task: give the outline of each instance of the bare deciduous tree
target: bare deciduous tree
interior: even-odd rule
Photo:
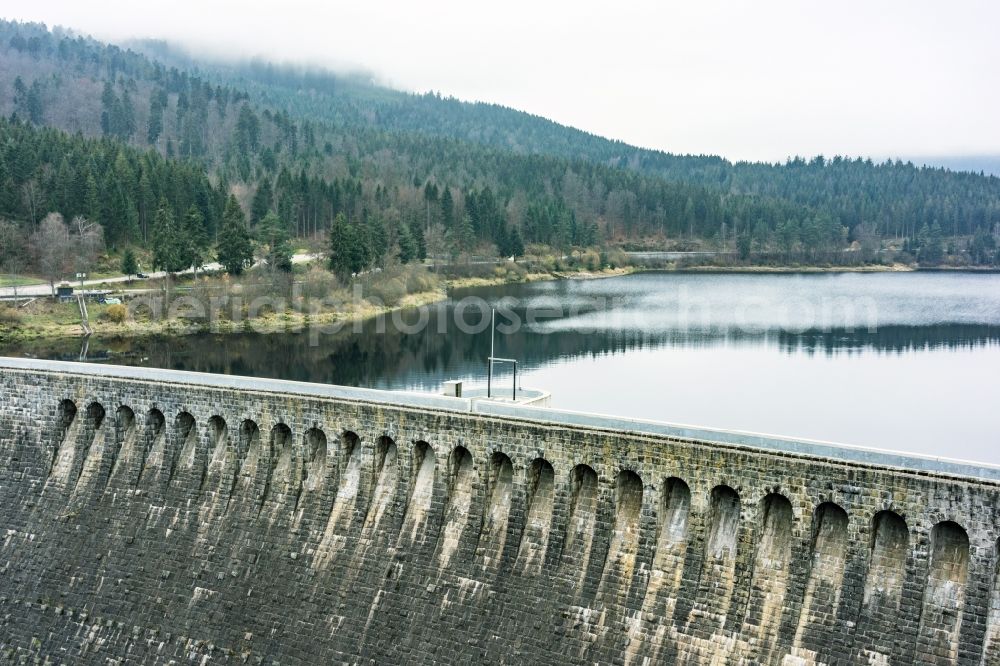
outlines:
[[[104,247],[103,230],[99,224],[87,220],[81,216],[76,216],[68,226],[60,213],[49,213],[42,221],[38,229],[32,236],[32,242],[36,255],[39,269],[48,281],[54,296],[56,282],[75,272],[89,272],[97,257]]]
[[[74,271],[80,273],[90,273],[97,258],[104,247],[103,227],[98,223],[89,221],[81,216],[75,216],[70,225],[71,255],[68,259],[72,266]]]
[[[36,254],[38,268],[49,283],[54,296],[56,282],[63,278],[68,269],[67,262],[68,250],[70,246],[69,229],[60,213],[49,213],[41,222],[37,230],[31,235],[32,245]]]

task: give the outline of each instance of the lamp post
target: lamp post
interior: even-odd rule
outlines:
[[[494,363],[509,363],[513,365],[513,373],[512,400],[516,402],[517,380],[517,373],[518,361],[514,359],[495,357],[495,308],[492,308],[491,319],[491,347],[490,354],[488,358],[488,371],[487,398],[492,398],[492,380]]]

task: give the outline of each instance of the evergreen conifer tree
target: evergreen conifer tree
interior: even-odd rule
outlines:
[[[230,274],[239,275],[253,262],[253,246],[251,237],[246,225],[245,216],[234,195],[231,194],[226,203],[221,228],[218,235],[217,248],[218,260]]]

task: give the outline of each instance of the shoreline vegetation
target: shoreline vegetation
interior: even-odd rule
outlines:
[[[345,285],[317,265],[301,266],[284,281],[265,268],[234,279],[225,274],[171,280],[168,286],[161,280],[135,281],[110,295],[123,298],[128,305],[88,303],[90,336],[116,338],[185,335],[208,332],[216,334],[300,332],[314,326],[345,326],[446,300],[454,290],[550,280],[595,279],[645,272],[774,274],[909,272],[928,269],[902,263],[845,265],[715,265],[707,263],[666,262],[660,265],[628,264],[619,253],[614,264],[596,264],[583,255],[560,261],[549,258],[475,266],[436,267],[428,265],[396,266],[354,278]],[[0,305],[0,345],[72,337],[87,337],[76,300],[61,303],[47,296],[14,305],[9,302]],[[967,267],[944,267],[936,270],[971,270]],[[215,305],[202,308],[196,304],[211,302]]]
[[[312,326],[343,326],[447,300],[452,290],[559,279],[593,279],[625,275],[635,271],[635,267],[586,267],[549,269],[514,263],[492,266],[486,275],[446,275],[427,265],[397,266],[356,278],[344,287],[327,272],[312,266],[288,281],[272,280],[272,274],[244,275],[241,281],[224,274],[174,280],[166,290],[162,280],[137,280],[130,284],[117,284],[109,294],[126,302],[109,304],[88,301],[87,334],[76,299],[60,302],[50,297],[24,297],[22,301],[0,303],[0,345],[57,338],[176,336],[208,332],[218,334],[300,332]],[[93,288],[103,291],[102,284]]]

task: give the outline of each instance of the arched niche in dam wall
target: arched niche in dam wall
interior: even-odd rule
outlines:
[[[349,520],[358,501],[364,493],[365,477],[365,456],[360,436],[352,430],[344,430],[339,434],[336,459],[337,477],[337,492],[331,511],[331,518],[335,524],[342,518]]]
[[[524,528],[521,536],[515,570],[530,575],[539,575],[544,566],[552,521],[554,504],[554,471],[552,466],[546,459],[538,458],[531,462],[527,469],[527,505]]]
[[[477,549],[476,559],[480,569],[484,572],[498,568],[507,545],[513,497],[513,466],[509,457],[501,451],[492,451],[486,473],[486,493],[487,497]]]
[[[370,543],[374,541],[379,533],[379,529],[393,505],[396,495],[399,482],[399,471],[398,448],[394,440],[388,436],[380,436],[376,443],[374,453],[374,476],[371,497],[363,529],[363,543]]]
[[[325,568],[332,562],[344,545],[355,514],[361,492],[364,472],[364,458],[360,438],[355,432],[344,430],[339,438],[337,490],[325,524],[322,539],[317,547],[313,563],[318,568]]]
[[[61,456],[66,457],[72,460],[73,452],[73,443],[76,439],[81,426],[81,421],[77,419],[77,406],[71,399],[63,399],[58,403],[50,453],[50,462],[48,473],[53,474]]]
[[[752,570],[750,591],[740,637],[760,647],[762,661],[770,661],[767,650],[776,643],[789,589],[794,516],[791,502],[783,495],[773,492],[766,495],[759,505],[759,526],[757,531]]]
[[[703,561],[692,608],[687,621],[686,632],[697,639],[707,639],[724,627],[731,605],[735,583],[738,543],[738,532],[740,527],[741,505],[738,493],[729,486],[721,485],[711,489]]]
[[[301,460],[296,454],[292,431],[286,423],[278,422],[271,429],[269,436],[267,468],[263,477],[264,487],[261,500],[261,510],[270,521],[290,518],[298,500],[302,478]]]
[[[615,508],[613,530],[598,589],[597,599],[600,604],[623,608],[631,586],[635,572],[640,539],[640,519],[643,503],[643,484],[638,474],[630,470],[621,470],[617,475],[614,494]]]
[[[328,444],[325,432],[315,425],[303,433],[303,451],[304,455],[303,468],[302,493],[316,493],[321,491],[328,481],[328,471],[327,467],[328,455]]]
[[[221,415],[213,415],[208,419],[206,430],[207,447],[204,458],[206,462],[202,477],[201,489],[210,491],[227,499],[234,490],[240,462],[238,452],[231,439],[227,422]]]
[[[658,498],[655,545],[648,582],[642,599],[640,621],[633,626],[630,634],[626,657],[626,664],[636,663],[639,655],[646,655],[655,662],[663,662],[662,651],[673,643],[670,634],[674,624],[676,607],[680,597],[690,536],[691,490],[686,482],[676,477],[668,477],[662,481]]]
[[[98,430],[102,427],[106,415],[106,411],[103,405],[98,402],[94,401],[88,404],[86,411],[86,423],[89,428],[94,431]]]
[[[855,647],[860,658],[871,660],[890,660],[901,648],[895,643],[899,635],[898,628],[910,546],[909,532],[904,519],[893,511],[884,510],[875,514],[871,522],[872,528],[868,569],[864,585],[861,609],[855,641]]]
[[[457,446],[452,451],[448,459],[447,474],[448,496],[444,517],[444,526],[438,542],[438,565],[440,569],[446,569],[455,553],[459,548],[463,533],[468,525],[475,487],[475,472],[471,453],[464,446]]]
[[[263,472],[263,468],[270,464],[269,457],[263,449],[259,427],[257,423],[250,419],[246,419],[241,422],[236,443],[236,466],[237,472],[234,495],[245,500],[248,498],[255,505],[260,502],[259,491],[258,496],[254,498],[255,488],[258,474]]]
[[[263,507],[269,489],[272,470],[275,461],[271,433],[262,434],[258,423],[252,419],[244,419],[240,425],[237,449],[238,472],[236,485],[230,504],[230,514],[234,510],[246,519],[256,518]]]
[[[172,447],[173,454],[168,462],[168,481],[173,484],[179,477],[182,481],[182,487],[186,488],[189,493],[198,493],[202,487],[206,466],[205,451],[200,450],[200,446],[198,425],[194,416],[189,411],[181,411],[176,414],[173,427],[174,433],[174,443]]]
[[[960,640],[963,622],[969,569],[969,539],[965,530],[954,522],[946,521],[935,524],[930,535],[930,557],[927,576],[924,586],[915,660],[930,666],[943,666],[956,664],[959,658]]]
[[[644,603],[644,610],[659,615],[668,623],[672,620],[673,612],[681,585],[689,535],[689,522],[691,507],[691,492],[687,483],[676,477],[669,477],[662,482],[657,520],[657,534],[656,545],[649,585]]]
[[[412,458],[410,490],[401,530],[399,547],[420,547],[426,544],[428,523],[432,510],[437,462],[436,453],[427,441],[416,441],[413,446],[411,453]]]
[[[136,448],[136,458],[135,462],[136,470],[133,485],[137,486],[144,481],[148,484],[155,480],[155,477],[163,471],[165,467],[169,467],[171,452],[167,449],[170,443],[166,430],[166,419],[162,411],[156,408],[152,408],[146,413],[142,440]]]
[[[303,433],[301,442],[302,460],[299,464],[301,480],[295,502],[296,514],[294,520],[297,526],[304,518],[308,520],[311,528],[315,528],[315,523],[322,512],[322,507],[329,506],[333,500],[332,489],[334,478],[326,433],[315,423]]]
[[[130,463],[135,468],[134,462],[139,456],[137,449],[141,444],[137,424],[137,418],[132,408],[126,405],[121,405],[115,410],[114,425],[114,442],[110,473],[108,479],[108,484],[119,485],[124,489],[129,487],[129,471]]]
[[[838,630],[837,616],[841,603],[846,565],[850,549],[848,541],[848,516],[845,510],[833,502],[824,502],[815,509],[812,520],[809,569],[804,596],[793,642],[793,656],[806,656],[823,663],[829,660],[824,653],[829,647],[829,636]]]
[[[95,401],[88,405],[84,431],[79,439],[78,451],[80,462],[76,472],[71,501],[76,506],[87,501],[86,497],[95,491],[99,491],[102,484],[107,482],[107,477],[114,460],[115,434],[105,423],[106,411],[103,405]]]
[[[588,572],[593,547],[598,505],[598,477],[593,468],[584,464],[577,464],[571,471],[569,477],[569,512],[565,532],[558,576],[561,585],[565,585],[575,598],[580,599]]]

